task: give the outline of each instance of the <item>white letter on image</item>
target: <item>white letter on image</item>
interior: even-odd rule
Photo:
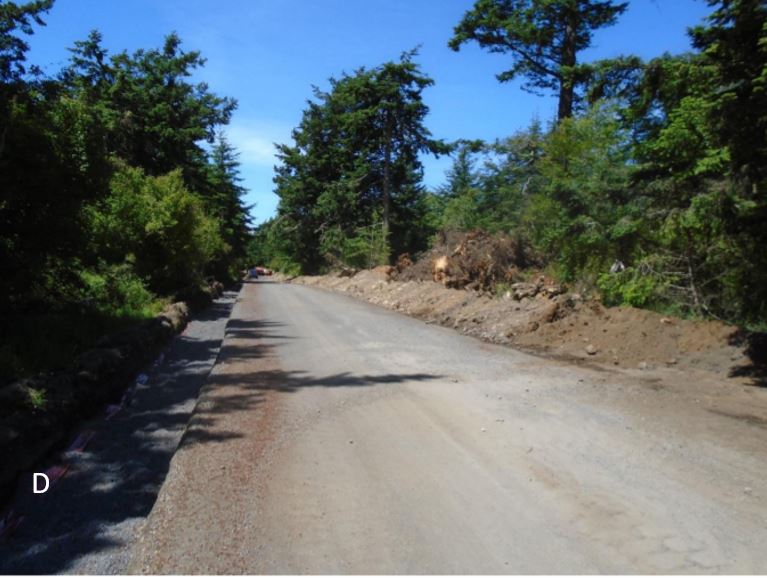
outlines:
[[[33,486],[33,492],[36,494],[44,493],[48,491],[49,487],[49,479],[46,474],[42,473],[34,473]],[[38,488],[38,481],[39,477],[45,478],[45,485],[44,489],[40,490]]]

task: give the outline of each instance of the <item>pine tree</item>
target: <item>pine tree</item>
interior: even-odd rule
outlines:
[[[505,82],[520,76],[527,78],[523,88],[533,93],[540,89],[558,92],[558,121],[571,117],[577,96],[576,86],[584,71],[578,66],[577,54],[590,46],[593,32],[598,29],[615,23],[619,15],[625,11],[628,2],[616,3],[609,0],[477,0],[454,29],[454,35],[449,42],[451,49],[458,51],[463,43],[474,41],[492,53],[511,54],[513,63],[511,68],[497,75],[498,81]]]

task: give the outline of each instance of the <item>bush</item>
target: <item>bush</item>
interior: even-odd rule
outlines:
[[[657,274],[642,272],[641,268],[630,267],[619,273],[606,273],[599,276],[596,283],[602,294],[603,302],[607,305],[630,305],[636,307],[649,307],[660,304],[667,288],[667,283]]]
[[[109,266],[98,272],[94,271],[84,271],[80,273],[83,284],[82,298],[84,302],[103,313],[111,313],[117,317],[149,317],[158,312],[162,304],[153,293],[146,288],[145,284],[133,271],[129,263],[121,265]]]
[[[202,201],[186,189],[179,170],[157,177],[145,175],[141,169],[120,165],[112,180],[110,193],[104,201],[89,208],[88,212],[94,235],[94,243],[110,263],[132,262],[137,275],[148,280],[149,287],[158,293],[169,294],[199,285],[203,280],[206,268],[215,258],[228,250],[220,234],[219,222],[205,213]]]

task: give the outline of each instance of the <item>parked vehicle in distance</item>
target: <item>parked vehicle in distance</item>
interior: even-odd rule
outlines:
[[[247,270],[247,279],[258,279],[259,276],[271,276],[273,273],[273,271],[264,267],[255,266]]]

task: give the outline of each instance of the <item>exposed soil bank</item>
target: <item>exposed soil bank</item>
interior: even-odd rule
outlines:
[[[440,283],[429,281],[395,281],[389,279],[388,271],[381,268],[342,277],[332,275],[295,278],[290,282],[340,291],[372,303],[451,328],[487,341],[572,360],[642,371],[664,368],[705,371],[723,377],[742,376],[754,385],[763,385],[759,370],[751,357],[757,357],[748,335],[736,327],[713,321],[692,321],[663,316],[655,312],[628,307],[607,308],[598,303],[547,285],[545,279],[530,283],[522,283],[499,298],[469,290],[447,288]]]

